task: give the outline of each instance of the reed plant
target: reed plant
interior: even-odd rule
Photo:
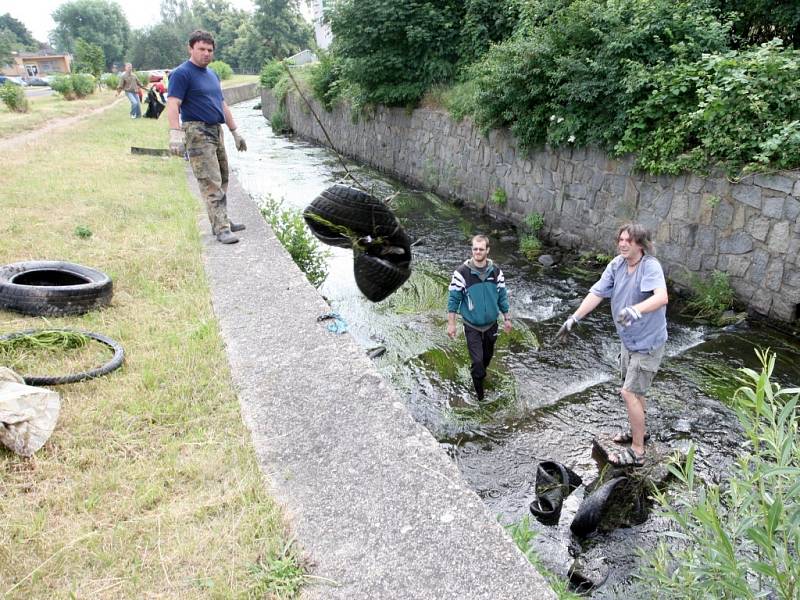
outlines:
[[[672,500],[665,493],[654,492],[664,514],[676,527],[669,535],[674,540],[670,546],[662,542],[655,552],[645,556],[646,564],[639,575],[643,585],[659,598],[684,599],[708,598],[739,599],[773,598],[783,600],[796,600],[800,595],[800,444],[798,435],[800,388],[782,388],[772,380],[776,355],[767,349],[756,353],[762,366],[760,372],[745,368],[739,370],[740,385],[733,397],[734,408],[745,433],[747,451],[736,460],[727,479],[721,484],[702,484],[694,473],[695,449],[691,448],[684,462],[669,465],[670,472],[685,486],[685,492]]]

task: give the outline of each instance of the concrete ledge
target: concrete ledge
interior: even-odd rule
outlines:
[[[212,290],[213,305],[225,341],[232,374],[262,470],[269,480],[272,494],[285,506],[297,538],[313,562],[313,575],[323,578],[305,588],[303,598],[408,600],[554,598],[552,590],[525,558],[475,493],[467,487],[456,468],[426,429],[414,421],[401,401],[349,335],[333,335],[315,318],[330,309],[281,247],[256,208],[232,178],[227,198],[231,218],[247,225],[238,244],[227,246],[214,242],[204,213],[199,220],[204,242],[204,262]],[[197,195],[196,183],[190,173],[189,179]]]
[[[260,93],[258,83],[249,83],[222,89],[226,104],[231,105],[240,102],[258,97]]]

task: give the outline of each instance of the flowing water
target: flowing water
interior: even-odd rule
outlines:
[[[626,418],[616,366],[619,345],[606,302],[582,322],[566,346],[551,342],[562,321],[574,311],[604,266],[550,249],[558,262],[548,269],[519,255],[517,231],[475,211],[457,207],[428,193],[420,192],[348,161],[353,174],[381,199],[397,192],[390,204],[414,241],[413,276],[400,290],[378,305],[368,302],[354,285],[352,251],[330,248],[329,275],[319,290],[347,323],[350,335],[366,350],[387,349],[374,362],[404,398],[412,415],[429,430],[458,465],[463,477],[504,524],[516,523],[530,512],[537,463],[546,459],[563,462],[589,483],[599,475],[591,453],[592,438],[625,427]],[[742,433],[733,412],[719,399],[730,393],[736,368],[760,368],[753,348],[768,348],[778,352],[777,379],[784,385],[800,383],[800,342],[790,328],[762,322],[747,322],[722,329],[695,324],[670,305],[667,355],[648,399],[648,427],[659,445],[684,452],[692,441],[697,447],[696,472],[704,481],[720,481],[741,447]],[[464,336],[451,341],[445,332],[447,284],[455,267],[470,255],[470,235],[487,232],[492,238],[491,256],[503,269],[509,291],[514,333],[499,335],[496,356],[490,369],[486,405],[474,405]],[[334,153],[294,138],[275,136],[253,100],[232,107],[250,150],[228,155],[237,177],[256,202],[270,196],[286,206],[300,210],[325,188],[342,179],[344,172]],[[596,598],[631,597],[637,592],[629,577],[637,561],[636,547],[652,548],[668,525],[653,515],[643,523],[574,539],[568,527],[586,489],[582,486],[566,499],[558,526],[544,526],[531,518],[535,547],[547,567],[564,578],[577,558],[580,572],[597,584],[591,594]]]

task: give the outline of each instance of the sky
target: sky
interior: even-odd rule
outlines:
[[[12,17],[24,23],[35,39],[42,41],[47,41],[49,32],[56,27],[51,17],[53,11],[68,0],[0,0],[0,16],[10,12]],[[160,10],[161,0],[116,0],[124,12],[132,29],[136,29],[156,24],[160,19]],[[247,10],[252,13],[254,9],[253,0],[229,0],[230,4],[236,8]]]

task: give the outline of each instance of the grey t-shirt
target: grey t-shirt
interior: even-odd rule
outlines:
[[[624,346],[631,352],[648,352],[663,345],[667,339],[666,316],[666,306],[646,314],[626,328],[616,321],[617,315],[626,307],[639,303],[650,297],[656,288],[666,288],[666,283],[662,268],[658,260],[650,255],[644,255],[632,274],[627,273],[627,262],[623,256],[617,256],[609,263],[599,281],[592,286],[590,292],[598,296],[611,299],[611,308],[616,328]]]

